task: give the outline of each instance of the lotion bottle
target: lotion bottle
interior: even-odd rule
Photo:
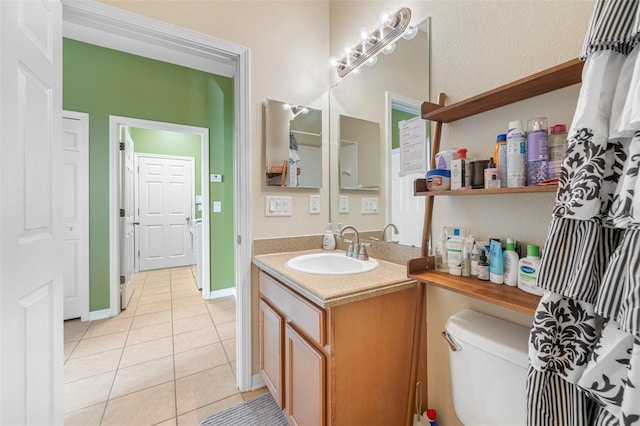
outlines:
[[[322,248],[325,250],[334,250],[336,247],[336,242],[335,237],[332,230],[331,223],[329,223],[326,231],[324,235]]]
[[[536,285],[538,272],[540,267],[539,246],[535,245],[527,245],[527,257],[520,259],[518,271],[518,288],[524,291],[535,295],[542,296],[544,292],[544,290]]]
[[[518,267],[519,259],[518,255],[515,251],[515,246],[514,241],[510,238],[508,238],[506,244],[506,248],[503,254],[504,272],[504,283],[509,286],[517,286],[518,282]]]
[[[500,241],[493,239],[490,243],[490,259],[489,263],[490,279],[491,282],[497,284],[503,284],[504,269],[503,260],[503,254]]]

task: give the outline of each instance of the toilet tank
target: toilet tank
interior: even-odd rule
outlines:
[[[526,398],[525,383],[528,364],[527,351],[530,328],[466,309],[453,315],[447,321],[445,328],[452,342],[459,348],[455,351],[450,347],[449,354],[453,399],[455,411],[461,422],[466,425],[504,425],[513,426],[526,424]]]

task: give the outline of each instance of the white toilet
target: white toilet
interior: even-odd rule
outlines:
[[[526,399],[525,382],[528,363],[527,348],[530,329],[507,321],[469,310],[464,310],[451,316],[447,321],[443,335],[449,342],[449,354],[454,408],[459,419],[465,425],[503,425],[514,426],[526,424]]]

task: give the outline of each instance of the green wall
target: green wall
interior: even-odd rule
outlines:
[[[210,201],[222,201],[222,213],[211,214],[210,224],[211,256],[211,291],[235,286],[234,165],[234,106],[233,79],[210,74],[179,66],[132,55],[64,38],[63,45],[63,109],[89,113],[90,118],[89,179],[90,311],[107,309],[110,305],[109,289],[109,116],[113,115],[209,128],[209,159],[210,173],[223,173],[223,183],[210,184]]]
[[[201,178],[200,178],[202,166],[201,156],[200,137],[199,135],[181,133],[177,132],[130,127],[129,132],[134,143],[134,152],[142,153],[190,157],[194,157],[195,195],[201,194]],[[200,218],[202,213],[198,210],[194,199],[194,206],[195,218]]]

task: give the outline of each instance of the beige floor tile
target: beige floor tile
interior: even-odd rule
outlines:
[[[257,397],[267,392],[268,392],[268,387],[264,386],[260,388],[252,391],[244,392],[241,393],[244,400],[245,401],[247,401]]]
[[[64,385],[64,413],[74,412],[78,410],[98,404],[107,400],[116,371],[109,372],[68,383]]]
[[[172,305],[174,309],[177,308],[181,308],[196,305],[203,304],[204,300],[201,296],[197,295],[196,296],[188,297],[175,300],[172,301]]]
[[[198,425],[207,417],[243,402],[242,396],[238,393],[231,396],[192,411],[186,413],[178,417],[178,426],[189,426]]]
[[[111,393],[110,398],[115,398],[149,388],[167,382],[173,381],[174,377],[174,371],[173,356],[163,358],[154,360],[128,367],[119,369],[116,375]]]
[[[227,357],[229,362],[230,362],[236,361],[236,339],[235,338],[222,341],[222,344]]]
[[[136,315],[133,320],[132,329],[140,328],[171,321],[171,311],[163,311],[155,313],[143,315]]]
[[[125,346],[120,363],[120,368],[122,368],[164,357],[173,355],[173,340],[171,336],[163,338],[149,341],[134,345],[129,345]]]
[[[86,356],[123,347],[127,336],[127,332],[122,332],[118,333],[115,333],[88,339],[81,340],[69,358],[72,359],[79,357]]]
[[[175,335],[204,328],[207,328],[213,325],[210,315],[199,315],[193,317],[185,318],[173,321],[173,330]]]
[[[221,310],[235,309],[236,303],[235,297],[231,296],[224,297],[215,299],[207,300],[207,302],[210,307],[210,309]]]
[[[137,309],[136,315],[144,315],[152,313],[160,312],[165,311],[170,311],[172,307],[171,300],[162,301],[153,303],[139,305]]]
[[[175,417],[160,423],[158,423],[154,426],[176,426],[177,422],[177,420]]]
[[[172,280],[171,285],[171,291],[190,290],[200,291],[197,286],[196,282],[193,278],[188,280]]]
[[[64,426],[99,426],[105,409],[106,403],[102,403],[65,415],[64,420]]]
[[[126,309],[122,310],[118,315],[117,318],[132,318],[134,317],[136,313],[137,303],[137,299],[131,299]]]
[[[121,348],[69,360],[64,367],[64,382],[66,383],[85,378],[116,370],[118,366],[122,352]]]
[[[123,318],[119,316],[116,317],[97,321],[93,321],[83,338],[90,338],[121,332],[127,332],[131,325],[133,318]]]
[[[112,425],[116,426],[129,425],[153,425],[175,417],[175,398],[174,383],[170,382],[118,398],[110,400],[107,405],[102,424],[103,426]]]
[[[166,285],[145,287],[142,292],[141,297],[153,296],[154,295],[169,293],[171,292],[171,284],[167,283]]]
[[[153,295],[145,296],[141,296],[139,304],[139,308],[144,305],[147,304],[160,302],[165,301],[170,301],[171,299],[171,294],[172,293],[168,292],[166,293],[162,293]]]
[[[178,415],[180,415],[228,397],[234,394],[238,393],[235,382],[235,377],[229,365],[228,364],[216,368],[195,374],[176,380],[176,389],[177,411]],[[213,382],[217,385],[212,386]]]
[[[226,310],[216,310],[210,313],[215,324],[221,324],[236,321],[236,309],[228,309]]]
[[[72,320],[67,320],[63,322],[64,331],[71,331],[81,329],[85,330],[91,325],[91,321],[82,321],[79,319],[74,319]]]
[[[71,342],[65,342],[64,345],[64,361],[66,362],[69,358],[78,344],[80,342],[78,341],[73,341]]]
[[[126,343],[126,346],[142,343],[148,341],[170,336],[172,335],[172,322],[165,322],[145,327],[132,329],[129,333]]]
[[[194,285],[194,289],[190,289],[172,290],[172,299],[175,300],[184,298],[197,297],[201,297],[201,293]]]
[[[65,327],[64,332],[64,342],[67,342],[78,341],[83,337],[87,330],[88,326],[86,328],[82,328],[78,327],[69,328]]]
[[[217,333],[214,327],[212,326],[207,328],[201,329],[186,333],[179,334],[174,336],[174,352],[177,353],[181,352],[216,343],[220,341]]]
[[[223,347],[219,342],[215,344],[179,353],[175,355],[175,377],[179,378],[203,371],[228,363]]]
[[[205,305],[203,304],[196,305],[179,308],[173,308],[173,321],[185,318],[192,317],[200,315],[205,315],[209,313]]]
[[[220,338],[222,341],[234,338],[236,337],[236,322],[235,321],[216,325],[216,328]]]

